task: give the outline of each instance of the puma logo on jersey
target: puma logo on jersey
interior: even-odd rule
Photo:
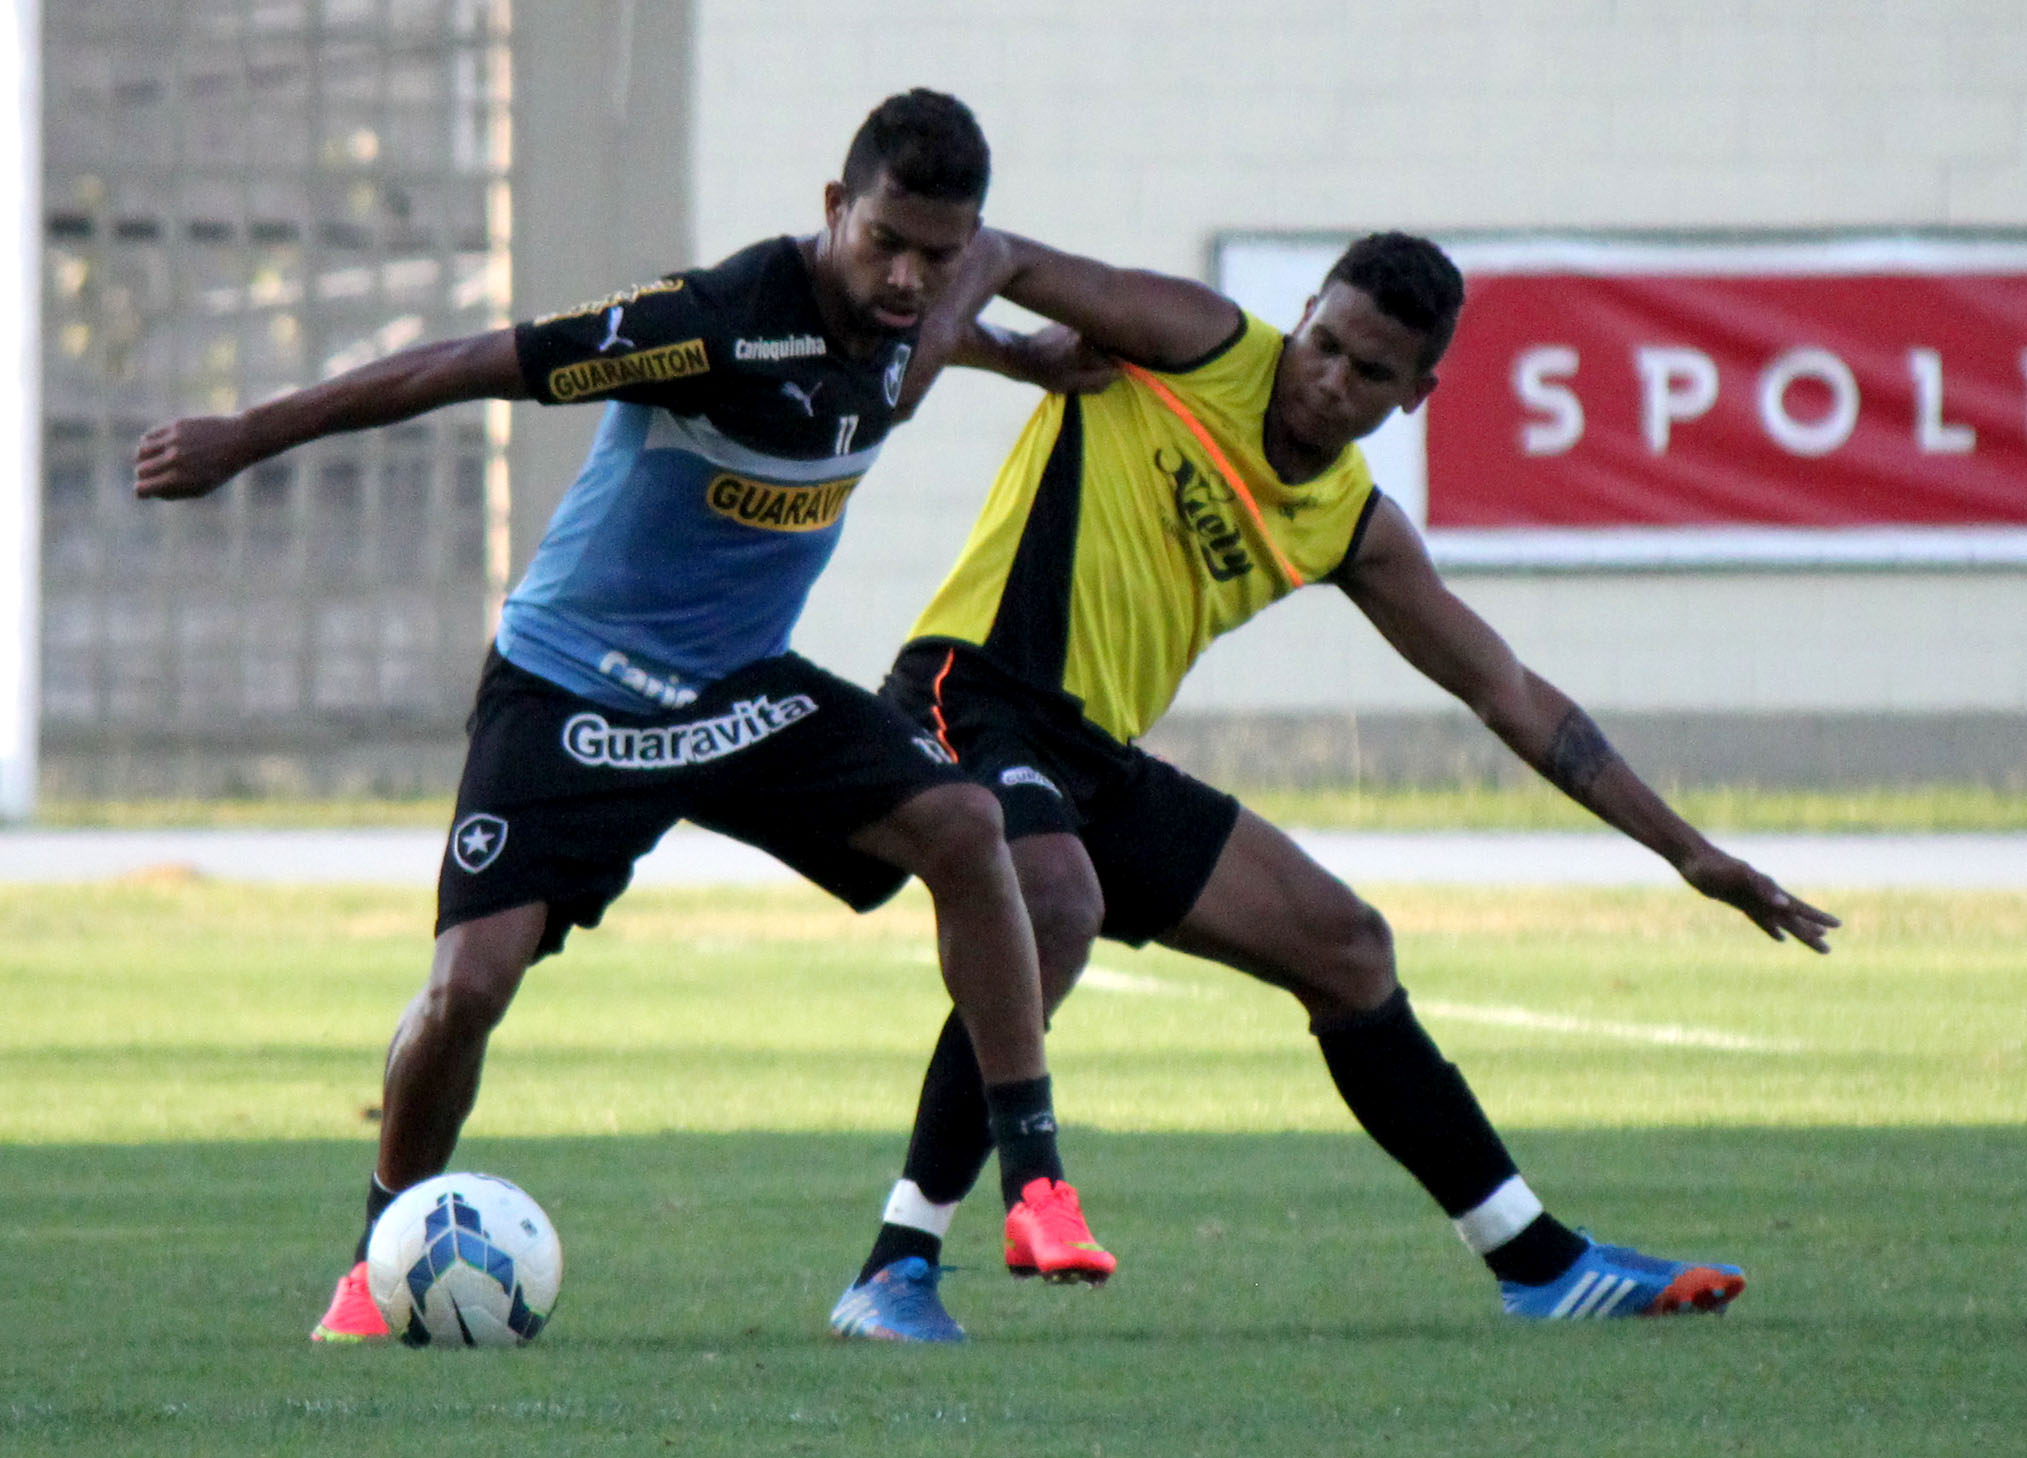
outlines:
[[[790,380],[784,380],[779,383],[782,393],[800,404],[806,416],[814,418],[815,414],[814,398],[824,383],[819,381],[809,386],[807,390]]]
[[[619,330],[625,308],[624,304],[615,304],[609,310],[606,317],[607,329],[606,337],[597,347],[597,353],[604,354],[617,345],[622,345],[629,349],[635,348],[634,340],[620,335]]]

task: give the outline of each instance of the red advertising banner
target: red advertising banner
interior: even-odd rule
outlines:
[[[1844,235],[1813,240],[1523,236],[1438,238],[1468,278],[1468,304],[1433,398],[1414,416],[1397,416],[1361,444],[1381,486],[1427,529],[1432,554],[1444,567],[1626,569],[1710,566],[2027,564],[2027,234],[2005,237]],[[1216,241],[1217,286],[1268,322],[1289,329],[1345,245],[1346,235],[1233,233]]]
[[[1430,529],[1996,527],[2027,526],[2027,270],[1809,272],[1801,250],[1780,272],[1583,271],[1469,272],[1469,303],[1426,419],[1427,522]]]

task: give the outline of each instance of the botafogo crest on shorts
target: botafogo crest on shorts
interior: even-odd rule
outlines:
[[[509,830],[508,822],[499,816],[483,812],[476,812],[460,819],[453,828],[450,840],[450,854],[459,868],[473,875],[482,872],[496,860],[504,846]]]

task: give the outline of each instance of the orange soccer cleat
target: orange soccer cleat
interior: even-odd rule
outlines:
[[[367,1277],[367,1264],[362,1260],[340,1278],[327,1311],[311,1333],[311,1339],[316,1342],[351,1343],[384,1339],[392,1335],[370,1293]]]
[[[1084,1219],[1075,1189],[1066,1182],[1040,1178],[1029,1182],[1005,1218],[1005,1250],[1008,1269],[1018,1277],[1040,1275],[1049,1282],[1101,1284],[1116,1271],[1117,1261],[1095,1241]]]

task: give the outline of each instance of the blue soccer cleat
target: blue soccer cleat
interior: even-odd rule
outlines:
[[[964,1342],[965,1333],[946,1311],[938,1294],[938,1281],[944,1268],[917,1256],[908,1256],[887,1265],[865,1281],[846,1290],[829,1316],[830,1329],[840,1338],[859,1338],[911,1342]]]
[[[1502,1281],[1499,1288],[1506,1313],[1531,1320],[1568,1320],[1722,1312],[1746,1287],[1741,1269],[1732,1265],[1678,1262],[1645,1255],[1629,1247],[1593,1244],[1559,1279],[1539,1286]]]

